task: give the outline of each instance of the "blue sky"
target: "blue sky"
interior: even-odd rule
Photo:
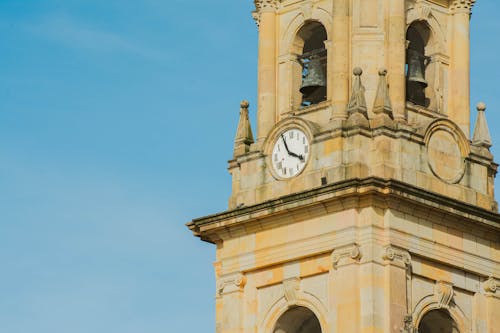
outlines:
[[[184,224],[193,218],[225,210],[230,190],[230,179],[226,162],[231,156],[241,98],[250,99],[254,118],[256,85],[257,30],[250,15],[252,1],[219,0],[191,2],[182,0],[105,0],[0,0],[0,263],[0,331],[12,333],[73,333],[88,332],[99,333],[214,332],[214,275],[212,267],[214,248],[191,236]],[[493,1],[478,1],[472,23],[472,102],[485,101],[489,107],[487,114],[494,142],[499,142],[500,99],[497,86],[500,24],[496,16],[500,5]]]

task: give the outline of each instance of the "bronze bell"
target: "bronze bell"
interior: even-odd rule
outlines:
[[[315,56],[311,56],[308,62],[304,64],[304,70],[305,74],[303,76],[300,91],[303,95],[304,104],[314,104],[322,101],[326,99],[326,77],[323,66],[319,57]]]
[[[415,83],[419,85],[423,88],[425,88],[429,85],[425,79],[425,61],[427,57],[417,51],[412,49],[408,49],[408,79],[407,79],[409,83]]]

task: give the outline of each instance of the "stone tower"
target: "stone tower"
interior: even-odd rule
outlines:
[[[500,333],[500,217],[494,195],[494,179],[497,167],[490,152],[491,142],[485,117],[486,105],[479,103],[475,131],[470,135],[469,50],[469,21],[475,0],[255,0],[254,18],[259,30],[257,131],[254,138],[248,116],[249,104],[242,101],[233,158],[228,164],[233,183],[228,211],[191,221],[188,226],[197,237],[216,245],[216,333]]]

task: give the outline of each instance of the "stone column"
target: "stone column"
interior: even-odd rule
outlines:
[[[459,126],[468,138],[470,137],[470,18],[471,10],[475,0],[454,0],[451,6],[452,16],[452,22],[451,26],[452,30],[451,51],[450,76],[449,79],[450,85],[448,101],[448,117]]]
[[[349,78],[351,74],[349,61],[350,29],[349,6],[349,0],[338,0],[333,2],[333,18],[332,45],[328,52],[333,54],[328,60],[332,62],[331,71],[331,78],[328,83],[330,88],[333,107],[332,120],[341,120],[347,118],[346,108],[349,101]]]
[[[405,0],[389,0],[389,21],[388,42],[389,46],[387,63],[389,70],[388,81],[390,89],[389,92],[393,110],[394,119],[398,122],[404,122],[406,118],[405,114],[406,94],[405,64],[406,40]]]
[[[257,13],[259,20],[259,39],[258,62],[258,87],[257,136],[257,142],[262,143],[265,139],[276,121],[276,71],[277,67],[276,50],[276,12],[278,4],[278,0],[256,0]]]

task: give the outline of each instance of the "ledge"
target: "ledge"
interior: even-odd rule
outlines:
[[[377,204],[398,209],[398,205],[394,205],[395,202],[404,202],[411,205],[420,211],[433,211],[441,214],[446,213],[452,218],[476,224],[500,233],[500,214],[481,208],[395,180],[389,180],[373,177],[361,179],[352,179],[285,196],[257,204],[195,219],[185,225],[193,232],[193,234],[205,241],[215,243],[216,239],[215,234],[220,231],[245,224],[281,215],[289,214],[305,207],[323,206],[341,201],[349,200],[359,207],[359,198],[368,197],[379,200]],[[373,201],[367,205],[374,205]]]

